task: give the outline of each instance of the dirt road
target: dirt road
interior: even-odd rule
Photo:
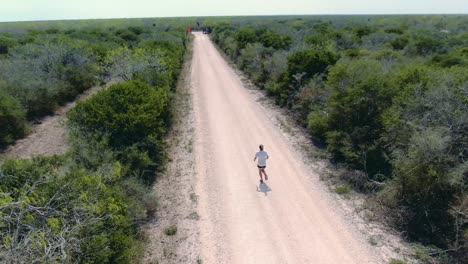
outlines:
[[[260,106],[218,52],[206,35],[195,33],[194,54],[192,65],[192,82],[196,123],[196,133],[195,148],[196,153],[197,191],[199,195],[200,231],[202,263],[361,263],[380,263],[366,241],[344,220],[334,207],[336,206],[320,185],[318,175],[307,169],[299,155],[268,117],[264,109]],[[269,178],[265,185],[259,185],[259,176],[253,158],[261,142],[271,157],[267,162],[267,170]]]

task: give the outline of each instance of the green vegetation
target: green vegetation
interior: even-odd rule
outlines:
[[[124,190],[118,185],[112,182],[122,176],[118,168],[118,163],[106,174],[88,172],[74,166],[65,172],[59,172],[68,161],[64,158],[58,157],[40,158],[32,160],[9,160],[4,162],[1,167],[2,173],[2,181],[0,187],[2,193],[0,215],[2,222],[0,229],[3,241],[1,251],[0,260],[7,262],[14,260],[20,262],[38,261],[43,263],[62,262],[73,259],[83,262],[117,263],[128,263],[140,249],[136,248],[135,240],[138,230],[133,223],[135,216],[130,214],[129,210],[135,210],[141,208],[128,208]]]
[[[0,148],[5,146],[14,142],[15,139],[20,138],[25,135],[27,129],[27,125],[25,121],[25,115],[24,111],[21,107],[20,103],[11,96],[7,94],[0,91],[0,123],[2,126],[0,129]]]
[[[28,133],[28,124],[45,115],[53,113],[58,107],[76,98],[76,96],[92,86],[114,81],[138,79],[155,86],[173,87],[179,73],[178,65],[185,46],[185,27],[191,20],[182,21],[170,20],[164,21],[147,19],[143,20],[100,20],[92,27],[90,21],[0,23],[0,122],[0,150]],[[157,26],[154,22],[159,22]]]
[[[89,156],[78,154],[79,150],[91,148],[95,145],[104,144],[105,148],[111,150],[114,156],[129,166],[123,171],[130,171],[150,181],[153,176],[151,173],[162,160],[163,150],[162,137],[165,131],[164,127],[167,123],[167,116],[166,111],[168,102],[169,92],[166,88],[155,88],[146,83],[139,81],[131,81],[113,85],[105,90],[100,92],[89,100],[80,103],[68,113],[69,123],[73,137],[80,140],[74,144],[80,162],[89,167],[98,166],[93,161],[88,160]],[[98,142],[91,140],[85,141],[91,134]]]
[[[177,227],[174,225],[170,225],[172,226],[167,227],[164,229],[164,233],[169,236],[172,236],[176,234],[177,232]]]
[[[244,28],[236,31],[234,38],[238,44],[241,49],[246,47],[247,43],[253,43],[257,42],[261,44],[266,47],[270,47],[274,49],[286,49],[290,46],[291,42],[291,37],[275,33],[265,28],[258,29],[250,28]]]
[[[393,259],[388,263],[391,264],[405,264],[408,263],[402,260]]]
[[[335,188],[335,192],[342,195],[345,194],[349,193],[351,190],[351,186],[349,185],[344,185],[340,186],[336,186]]]
[[[165,153],[163,139],[166,135],[166,127],[170,125],[170,116],[168,111],[172,93],[180,70],[186,42],[185,27],[177,27],[170,30],[171,24],[167,24],[162,31],[155,27],[144,27],[137,24],[123,28],[96,28],[78,29],[62,27],[4,34],[9,37],[8,41],[0,40],[0,100],[0,146],[4,147],[28,132],[28,122],[54,110],[56,106],[74,98],[78,94],[92,85],[112,81],[116,83],[99,92],[86,101],[79,102],[67,115],[67,125],[72,149],[64,156],[38,157],[29,160],[6,159],[0,165],[0,262],[44,263],[135,263],[141,259],[144,245],[140,227],[156,210],[157,202],[151,188],[156,172],[161,169]]]
[[[336,192],[347,192],[347,185],[363,192],[372,193],[370,200],[375,199],[385,206],[385,216],[395,226],[405,232],[409,239],[431,246],[429,255],[442,261],[449,253],[452,261],[468,259],[468,209],[467,205],[468,137],[468,39],[467,16],[432,15],[428,16],[337,16],[281,17],[207,19],[202,26],[211,28],[211,38],[251,79],[257,86],[267,91],[279,105],[289,108],[292,115],[309,130],[314,141],[325,148],[335,163],[345,164],[353,171],[362,171],[343,177],[351,184],[337,187]],[[276,35],[277,40],[291,40],[288,45],[278,46],[268,44],[260,38],[262,31]]]

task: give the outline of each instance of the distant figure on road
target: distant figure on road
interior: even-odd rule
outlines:
[[[263,183],[263,178],[262,173],[265,177],[265,180],[268,180],[268,176],[265,171],[266,165],[266,161],[269,157],[267,152],[265,150],[264,152],[264,147],[261,143],[259,146],[260,151],[258,151],[255,155],[254,161],[258,159],[257,167],[258,167],[260,179],[260,183]]]

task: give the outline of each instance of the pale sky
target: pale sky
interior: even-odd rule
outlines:
[[[73,19],[106,18],[162,17],[197,16],[220,16],[253,15],[324,14],[451,14],[468,14],[468,0],[0,0],[0,21],[19,21],[42,20]]]

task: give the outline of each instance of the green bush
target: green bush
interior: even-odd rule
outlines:
[[[392,260],[388,263],[391,264],[406,264],[408,263],[402,260],[394,259],[390,259]]]
[[[369,35],[374,32],[374,28],[373,30],[371,27],[364,25],[363,26],[359,26],[354,29],[355,34],[358,36],[356,37],[363,38],[361,37]]]
[[[464,210],[463,200],[466,196],[465,179],[467,167],[465,160],[466,139],[467,135],[464,129],[467,125],[468,111],[462,92],[467,82],[466,69],[454,67],[448,70],[437,70],[436,74],[430,74],[432,70],[427,70],[428,75],[422,78],[425,82],[424,90],[415,89],[405,97],[395,101],[396,105],[390,122],[386,123],[386,140],[392,150],[392,161],[396,183],[397,194],[394,198],[403,209],[399,214],[399,221],[411,237],[423,238],[440,247],[447,247],[447,241],[453,241],[456,236],[460,244],[466,243],[460,223],[460,219],[466,219],[462,214],[456,213]]]
[[[160,119],[164,117],[166,108],[168,103],[168,91],[164,89],[158,89],[154,88],[149,85],[139,81],[130,81],[112,85],[107,89],[99,92],[94,96],[86,101],[79,102],[75,108],[69,112],[68,117],[71,126],[76,126],[85,131],[90,132],[109,135],[110,146],[115,149],[124,148],[151,137],[160,138],[164,130],[164,121]]]
[[[16,161],[8,160],[0,165],[0,174],[2,178],[0,185],[0,191],[4,194],[0,198],[0,218],[3,223],[0,227],[0,236],[8,242],[1,245],[2,256],[20,262],[28,263],[36,261],[46,263],[60,262],[129,263],[134,255],[133,248],[137,233],[121,191],[118,187],[105,183],[100,175],[91,174],[75,169],[62,169],[66,159],[58,157]]]
[[[292,41],[291,37],[275,33],[268,30],[265,30],[260,33],[259,40],[259,42],[263,44],[266,47],[270,47],[276,49],[285,49],[289,48],[292,43]]]
[[[308,35],[305,37],[305,41],[307,44],[314,45],[320,47],[324,46],[330,39],[327,35],[319,34],[315,34],[313,35]]]
[[[357,49],[349,49],[344,52],[344,54],[347,56],[353,58],[358,58],[366,56],[369,54],[369,51],[365,50]]]
[[[420,39],[415,42],[415,47],[417,56],[418,55],[422,55],[424,56],[439,52],[442,48],[443,47],[443,43],[439,40],[434,38],[428,37],[421,37]]]
[[[327,84],[334,92],[328,102],[329,112],[329,131],[326,135],[327,147],[336,160],[346,162],[356,168],[364,170],[372,177],[376,174],[388,174],[389,167],[380,141],[383,125],[380,121],[384,110],[390,107],[397,91],[385,74],[383,66],[378,62],[370,60],[360,60],[337,64],[329,73]]]
[[[127,29],[137,35],[140,35],[145,31],[144,28],[136,26],[131,26],[133,27],[130,27]]]
[[[339,57],[337,54],[331,51],[323,50],[305,50],[303,51],[299,51],[294,53],[288,57],[288,63],[287,74],[291,79],[294,84],[293,76],[297,74],[305,73],[306,74],[302,77],[304,81],[308,80],[314,76],[314,75],[324,73],[328,67],[334,65],[337,61]]]
[[[120,37],[120,38],[126,42],[130,42],[131,43],[140,41],[138,35],[133,32],[134,31],[129,30],[125,30],[121,29],[121,30],[116,31],[116,35]]]
[[[285,106],[286,105],[290,107],[293,105],[293,101],[296,95],[297,91],[303,87],[315,76],[321,75],[322,76],[326,76],[328,67],[334,65],[338,59],[338,55],[332,51],[324,50],[305,50],[292,53],[287,60],[287,68],[285,73],[280,78],[281,86],[273,90],[270,89],[271,94],[274,90],[276,93],[277,99],[281,106]]]
[[[181,68],[181,58],[183,57],[184,51],[182,47],[174,44],[167,41],[155,40],[144,42],[140,45],[144,49],[153,52],[157,56],[162,67],[166,68],[168,70],[162,71],[155,69],[147,69],[144,73],[151,76],[146,78],[141,79],[153,85],[160,86],[174,87],[179,75]]]
[[[462,174],[455,173],[451,174],[446,172],[457,163],[451,156],[446,154],[449,147],[450,138],[446,131],[442,130],[427,130],[422,133],[414,134],[410,141],[410,148],[404,153],[394,152],[395,157],[393,161],[394,168],[400,188],[402,203],[409,210],[406,212],[408,228],[407,228],[410,236],[417,234],[421,236],[430,237],[433,242],[438,241],[439,245],[450,232],[442,227],[449,227],[453,224],[447,213],[449,204],[452,198],[453,191],[451,186],[454,182],[458,182],[462,181]]]
[[[177,226],[173,225],[172,225],[168,227],[167,226],[164,230],[164,233],[169,236],[172,236],[176,234],[177,232]]]
[[[16,45],[16,41],[13,39],[6,37],[0,36],[0,55],[8,54],[10,49],[14,46]]]
[[[95,84],[96,84],[98,80],[97,76],[100,71],[94,63],[88,63],[80,66],[72,65],[68,66],[64,68],[63,74],[65,78],[71,86],[75,90],[73,95],[75,96],[90,88]],[[68,97],[64,100],[70,100]]]
[[[100,135],[105,141],[109,148],[117,154],[117,158],[131,171],[140,173],[155,166],[161,159],[163,154],[162,137],[165,132],[165,123],[167,123],[167,106],[169,98],[169,90],[164,88],[155,88],[140,81],[130,81],[113,85],[107,89],[99,92],[91,98],[84,102],[80,102],[67,114],[69,126],[76,136],[84,139],[87,134]]]
[[[387,33],[401,34],[399,35],[403,34],[406,29],[407,28],[401,27],[394,27],[392,28],[388,28],[384,30]]]
[[[291,37],[275,33],[270,30],[266,29],[243,28],[236,31],[234,37],[238,45],[239,49],[245,48],[249,43],[252,44],[256,42],[262,43],[266,47],[271,47],[275,49],[286,49],[290,46],[292,42]]]
[[[308,118],[308,122],[307,126],[310,131],[312,135],[320,140],[324,140],[325,134],[329,130],[328,123],[329,122],[327,114],[323,111],[313,111],[309,113]]]
[[[351,190],[351,186],[347,185],[342,185],[340,186],[336,186],[335,188],[335,192],[341,195],[348,194]]]
[[[458,65],[468,65],[468,60],[463,58],[463,57],[458,54],[452,54],[454,53],[450,54],[438,54],[434,56],[431,60],[431,63],[441,67],[447,67],[447,68]]]
[[[402,50],[406,47],[409,42],[409,39],[407,37],[401,36],[403,37],[399,37],[391,41],[390,44],[393,48],[393,49],[398,50]]]
[[[12,143],[17,139],[22,137],[26,134],[27,130],[27,125],[26,121],[25,112],[21,107],[18,101],[12,97],[0,91],[0,149],[3,148]]]
[[[377,60],[388,61],[392,61],[396,60],[399,56],[399,53],[395,51],[389,50],[382,50],[372,55],[372,59],[373,58]]]
[[[9,57],[4,60],[0,60],[0,78],[4,81],[4,85],[0,86],[0,90],[4,91],[17,99],[25,110],[28,118],[32,120],[54,112],[58,106],[63,104],[75,98],[78,94],[91,87],[97,80],[98,69],[91,54],[88,53],[82,42],[74,42],[67,38],[62,36],[59,43],[51,39],[42,37],[34,43],[19,45],[9,51]]]

